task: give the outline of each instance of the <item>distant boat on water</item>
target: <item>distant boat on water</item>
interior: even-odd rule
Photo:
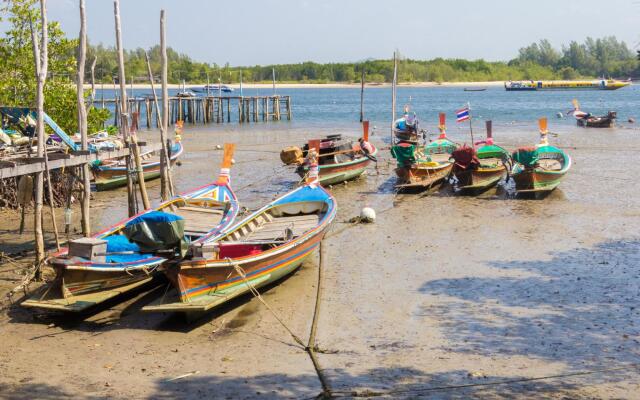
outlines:
[[[599,79],[601,80],[581,81],[532,81],[511,81],[503,83],[507,91],[527,91],[550,90],[614,90],[622,88],[631,84],[630,80],[625,81],[610,79]]]
[[[205,85],[201,87],[192,87],[191,90],[195,92],[202,93],[207,93],[207,92],[211,93],[220,91],[225,93],[229,93],[234,92],[234,89],[226,85],[210,84],[209,85]]]
[[[488,89],[484,88],[464,88],[464,91],[467,92],[478,92],[485,91]]]

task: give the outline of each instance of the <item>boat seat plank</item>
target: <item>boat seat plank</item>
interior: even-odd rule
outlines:
[[[179,208],[179,210],[181,210],[189,212],[208,213],[217,214],[222,214],[223,210],[219,209],[203,207],[191,206],[184,206]]]
[[[285,237],[287,229],[291,229],[295,238],[303,234],[307,231],[317,226],[321,217],[315,213],[310,215],[282,217],[277,217],[272,221],[255,228],[252,232],[247,233],[240,238],[234,238],[235,240],[239,240],[245,242],[250,241],[275,239]]]

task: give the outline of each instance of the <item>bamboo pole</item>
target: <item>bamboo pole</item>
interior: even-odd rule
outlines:
[[[121,123],[120,127],[121,133],[125,141],[129,146],[135,160],[135,165],[138,175],[138,182],[143,200],[143,204],[145,209],[149,208],[149,202],[147,198],[143,172],[140,163],[138,147],[134,135],[130,135],[128,123],[126,123],[128,115],[128,103],[126,89],[124,58],[121,34],[119,0],[114,0],[114,12],[116,36],[116,42],[119,72],[120,97],[121,111]],[[129,216],[135,215],[137,211],[137,204],[134,191],[133,182],[130,172],[133,165],[131,154],[127,158],[127,187],[129,211]]]
[[[77,81],[77,104],[78,126],[81,138],[81,149],[84,151],[88,150],[87,127],[87,113],[84,96],[84,91],[83,87],[84,83],[86,51],[86,25],[85,0],[79,0],[80,16],[80,26],[78,56]],[[81,203],[81,226],[84,236],[90,236],[90,184],[89,167],[86,163],[82,165],[83,193]],[[92,71],[92,94],[94,87]]]
[[[49,206],[51,216],[54,235],[57,251],[61,250],[55,211],[52,185],[49,165],[47,152],[45,150],[44,155],[45,172],[47,183]]]
[[[40,48],[34,26],[32,21],[30,21],[35,67],[35,72],[37,83],[36,103],[37,115],[37,157],[44,157],[44,138],[45,134],[44,125],[44,87],[48,70],[48,24],[46,10],[46,0],[40,0],[40,8],[42,29],[41,32],[41,39],[42,47]],[[35,175],[35,199],[34,222],[35,244],[35,263],[36,267],[35,278],[40,280],[41,274],[40,268],[45,258],[44,240],[42,226],[43,188],[43,173],[38,171]]]
[[[361,82],[360,105],[360,122],[364,122],[364,98],[365,78],[365,68],[363,64],[362,69],[361,78]]]
[[[393,132],[394,128],[394,124],[396,119],[396,101],[397,69],[397,59],[396,52],[394,52],[393,61],[394,69],[393,69],[392,92],[392,109],[391,132],[391,143],[393,146],[394,140],[394,136]]]
[[[91,65],[91,106],[95,105],[94,104],[96,91],[95,86],[95,68],[97,61],[97,56],[94,56],[94,58]],[[85,31],[85,35],[86,37],[86,33]]]

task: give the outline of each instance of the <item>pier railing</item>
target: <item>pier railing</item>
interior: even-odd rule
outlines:
[[[207,96],[205,97],[169,97],[169,118],[171,125],[179,120],[192,124],[225,123],[235,122],[242,123],[278,121],[284,118],[292,120],[291,101],[291,96]],[[128,98],[128,109],[138,113],[138,126],[148,128],[158,127],[160,115],[152,98]],[[96,100],[94,106],[111,109],[113,114],[113,125],[117,126],[120,120],[119,112],[120,106],[120,98]]]

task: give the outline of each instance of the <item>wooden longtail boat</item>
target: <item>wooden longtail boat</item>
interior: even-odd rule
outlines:
[[[392,154],[397,160],[397,167],[395,171],[398,177],[396,188],[403,189],[417,188],[418,189],[428,189],[439,183],[450,175],[453,167],[453,163],[450,159],[451,153],[459,146],[446,137],[444,113],[440,113],[440,125],[441,133],[439,138],[420,148],[411,142],[401,141],[392,147]]]
[[[321,185],[327,186],[355,179],[361,176],[372,161],[376,161],[377,148],[372,144],[368,142],[369,131],[369,121],[363,121],[364,136],[356,143],[350,140],[343,140],[340,134],[310,142],[301,150],[295,147],[285,149],[281,154],[281,158],[285,164],[298,163],[296,171],[303,179],[309,172],[309,164],[307,160],[309,149],[315,147],[320,149],[316,156],[319,162],[319,181]]]
[[[575,108],[569,113],[572,113],[576,119],[577,126],[583,127],[606,128],[611,128],[615,126],[615,121],[617,117],[617,112],[613,111],[609,111],[607,115],[598,117],[591,114],[587,112],[580,110],[579,102],[575,98],[572,102]]]
[[[96,190],[101,191],[108,190],[126,185],[126,175],[127,171],[125,159],[119,159],[117,160],[108,160],[96,165],[92,165],[92,169]],[[160,175],[160,150],[141,154],[143,168],[145,181],[158,178]],[[184,150],[182,143],[177,141],[172,144],[169,158],[171,166],[175,164],[177,160],[182,154]]]
[[[42,291],[21,304],[25,307],[39,308],[73,312],[79,312],[150,282],[155,272],[169,260],[180,257],[178,248],[166,248],[149,251],[143,249],[138,244],[130,242],[124,233],[134,224],[160,215],[175,220],[183,221],[183,235],[193,246],[202,243],[226,231],[233,223],[239,211],[238,201],[230,186],[229,173],[234,146],[225,144],[225,155],[218,181],[181,194],[153,209],[146,210],[131,218],[126,219],[94,235],[88,242],[101,244],[103,253],[97,255],[92,249],[89,256],[78,256],[66,248],[47,263],[56,271],[56,279]]]
[[[272,283],[296,270],[319,245],[336,214],[337,204],[332,195],[319,185],[307,184],[296,189],[273,201],[235,225],[228,232],[211,239],[199,247],[192,247],[194,258],[168,267],[164,271],[178,292],[173,298],[163,298],[141,309],[148,312],[182,312],[199,314],[250,291],[247,281],[256,288]]]
[[[453,173],[457,181],[456,187],[462,192],[475,193],[479,193],[496,185],[507,171],[506,165],[510,157],[509,152],[505,149],[493,143],[491,128],[491,121],[486,121],[487,131],[487,137],[480,147],[463,147],[456,150],[451,154],[455,162],[453,168]]]
[[[543,117],[540,121],[541,142],[538,146],[530,148],[522,148],[515,151],[512,155],[514,163],[511,171],[511,175],[515,183],[517,193],[543,193],[552,191],[557,187],[571,166],[571,159],[569,155],[559,148],[549,145],[547,141],[547,119]]]

